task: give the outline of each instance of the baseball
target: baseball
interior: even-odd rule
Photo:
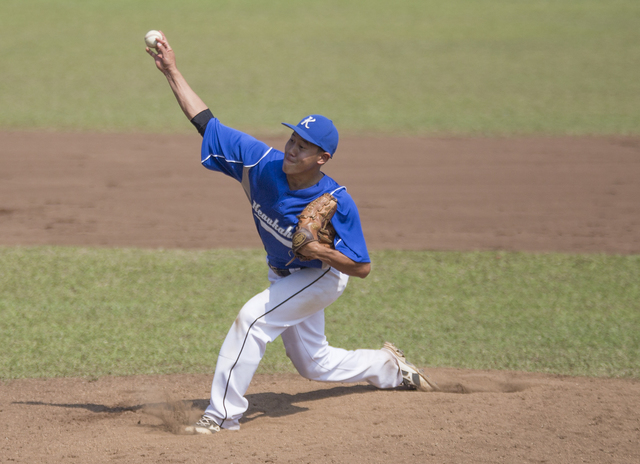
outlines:
[[[150,30],[145,36],[145,42],[148,48],[156,48],[157,43],[157,39],[161,39],[162,35],[158,31],[154,30]]]

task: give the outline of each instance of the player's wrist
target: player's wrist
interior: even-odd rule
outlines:
[[[317,242],[314,242],[313,255],[312,259],[319,260],[328,265],[334,267],[335,264],[338,264],[339,259],[342,254],[334,249],[329,248],[321,245]]]
[[[176,83],[178,80],[182,78],[182,76],[175,63],[171,64],[166,64],[163,69],[164,74],[170,82]]]

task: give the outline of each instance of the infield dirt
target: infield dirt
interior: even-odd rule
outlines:
[[[206,404],[212,374],[187,375],[8,380],[0,383],[0,462],[225,462],[389,463],[396,462],[479,463],[483,462],[526,463],[640,463],[640,380],[581,378],[530,373],[427,368],[444,391],[424,394],[404,390],[380,391],[364,384],[348,385],[309,382],[296,375],[257,375],[247,395],[251,406],[239,432],[225,431],[210,437],[176,435],[177,424],[197,417]],[[346,138],[325,171],[347,187],[359,206],[370,249],[505,250],[640,254],[640,137],[521,138]],[[199,136],[31,133],[0,133],[0,245],[68,245],[161,248],[259,247],[246,198],[237,182],[199,167]],[[279,149],[287,136],[265,140]]]

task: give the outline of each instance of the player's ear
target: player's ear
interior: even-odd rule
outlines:
[[[318,159],[318,163],[319,165],[323,165],[327,163],[331,158],[331,156],[328,152],[324,152],[320,154],[320,158]]]

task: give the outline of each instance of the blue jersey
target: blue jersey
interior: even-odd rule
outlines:
[[[354,261],[360,263],[370,262],[357,207],[345,188],[326,175],[317,184],[305,189],[297,190],[290,190],[286,176],[282,170],[284,153],[271,147],[249,135],[223,125],[214,117],[208,122],[203,138],[201,153],[201,162],[206,168],[223,173],[237,180],[241,183],[250,202],[255,224],[266,251],[269,264],[277,268],[322,267],[320,260],[304,261],[294,260],[290,265],[286,266],[292,257],[291,240],[298,221],[297,217],[308,203],[325,193],[331,193],[337,200],[337,210],[331,221],[336,231],[335,248]]]

